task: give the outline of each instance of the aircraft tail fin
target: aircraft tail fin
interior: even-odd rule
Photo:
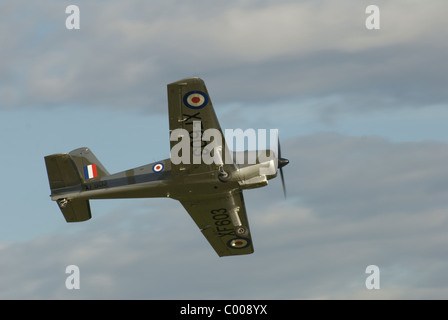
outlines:
[[[109,175],[109,173],[89,148],[83,147],[84,148],[79,148],[72,151],[69,154],[75,165],[79,173],[79,175],[83,183],[94,179],[98,180],[103,177]]]
[[[88,148],[80,148],[70,152],[69,154],[56,154],[45,157],[45,160],[50,187],[53,199],[55,198],[67,222],[77,222],[87,220],[91,218],[91,213],[89,200],[85,199],[69,198],[65,196],[67,193],[82,192],[83,188],[83,184],[87,181],[93,181],[98,180],[105,176],[109,175],[109,173]]]

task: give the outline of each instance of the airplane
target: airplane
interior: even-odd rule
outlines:
[[[178,200],[190,215],[219,257],[250,254],[254,251],[242,190],[266,186],[269,180],[275,178],[280,170],[284,194],[286,198],[286,191],[282,168],[290,162],[282,156],[279,142],[277,152],[265,149],[262,157],[258,151],[256,161],[248,161],[251,151],[244,151],[244,163],[235,162],[236,153],[230,151],[225,139],[210,152],[216,161],[190,161],[198,152],[203,152],[206,147],[204,141],[199,141],[199,151],[197,145],[181,151],[187,161],[178,161],[179,154],[172,151],[179,148],[179,139],[191,137],[198,123],[201,133],[211,128],[223,135],[204,81],[199,78],[187,78],[167,85],[168,107],[171,151],[170,158],[114,174],[110,174],[88,147],[79,148],[68,153],[61,153],[45,156],[45,161],[51,193],[51,200],[56,201],[67,223],[87,221],[92,217],[89,200],[97,199],[141,198],[164,197]],[[222,161],[230,156],[233,161]]]

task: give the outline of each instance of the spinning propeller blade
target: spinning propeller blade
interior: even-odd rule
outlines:
[[[282,179],[283,192],[286,200],[286,194],[287,196],[285,182],[282,168],[288,164],[289,164],[289,160],[281,157],[281,147],[279,137],[278,138],[278,167],[280,171],[281,181]]]

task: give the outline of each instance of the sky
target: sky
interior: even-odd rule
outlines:
[[[448,62],[447,2],[443,0],[311,1],[286,0],[206,1],[202,0],[150,2],[141,0],[119,1],[0,1],[0,134],[2,175],[0,241],[0,299],[448,299],[448,168]],[[280,179],[270,180],[266,187],[243,192],[255,250],[252,255],[219,258],[179,202],[169,199],[91,200],[93,219],[82,223],[66,223],[56,204],[51,201],[44,156],[88,146],[111,174],[169,157],[169,141],[166,84],[191,76],[203,78],[223,129],[279,129],[283,156],[291,161],[284,169],[288,198],[284,199]],[[80,29],[67,30],[65,9],[74,3],[80,9]],[[379,8],[380,29],[366,29],[366,8],[373,3]],[[74,264],[80,269],[80,289],[68,290],[66,268]],[[378,266],[380,289],[366,288],[367,266]]]

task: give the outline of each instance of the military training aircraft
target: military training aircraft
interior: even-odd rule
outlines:
[[[254,253],[253,245],[242,190],[261,187],[267,185],[269,179],[277,177],[277,169],[280,170],[283,188],[286,196],[282,167],[288,164],[289,160],[282,158],[279,142],[276,150],[257,150],[253,161],[249,161],[254,151],[242,151],[244,161],[236,161],[237,153],[229,150],[225,138],[219,139],[218,134],[223,137],[221,128],[212,105],[207,89],[203,80],[199,78],[187,78],[167,85],[171,153],[170,158],[111,175],[88,148],[80,148],[67,153],[55,154],[44,157],[51,191],[51,199],[57,203],[67,222],[81,222],[91,218],[89,199],[141,198],[166,197],[180,201],[216,252],[220,257]],[[202,136],[209,130],[213,134],[209,144]],[[209,155],[208,161],[200,157],[205,154]]]

